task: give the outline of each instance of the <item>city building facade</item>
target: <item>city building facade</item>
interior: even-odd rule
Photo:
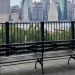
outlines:
[[[67,0],[59,0],[59,2],[61,13],[61,20],[64,21],[62,20],[67,20]]]
[[[11,7],[11,13],[18,13],[19,14],[21,10],[20,9],[19,5],[15,5]]]
[[[48,15],[50,3],[50,0],[41,0],[43,8],[43,19],[44,21],[48,21]]]
[[[36,0],[33,4],[32,11],[32,21],[43,21],[43,10],[42,3],[40,2],[37,3]]]
[[[67,1],[67,20],[72,20],[72,10],[71,12],[72,5],[71,1]]]
[[[52,2],[50,5],[49,11],[48,14],[48,21],[58,21],[58,13],[57,6],[55,2]]]
[[[4,22],[9,20],[10,8],[10,0],[0,0],[0,21]]]
[[[30,21],[31,19],[31,10],[32,4],[32,0],[22,0],[22,9],[21,7],[22,15],[22,21]]]
[[[72,15],[71,13],[72,17],[73,22],[75,19],[75,7],[74,0],[72,0],[71,11]]]

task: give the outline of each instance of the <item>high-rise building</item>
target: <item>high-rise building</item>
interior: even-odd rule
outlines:
[[[29,21],[28,12],[28,5],[27,0],[24,1],[23,12],[23,21]]]
[[[59,2],[61,13],[61,20],[66,20],[67,18],[67,0],[59,0]]]
[[[22,10],[21,14],[22,12],[22,20],[25,21],[30,21],[31,19],[31,10],[32,4],[32,0],[22,0],[22,5],[21,3],[22,7],[21,10]]]
[[[72,20],[72,16],[71,5],[72,5],[71,1],[67,1],[67,20]]]
[[[40,2],[36,2],[36,0],[33,4],[32,11],[32,21],[43,21],[43,10],[42,3]]]
[[[11,7],[11,13],[9,17],[9,21],[19,21],[20,20],[20,16],[21,10],[19,6],[20,5],[15,5]]]
[[[11,21],[18,22],[19,20],[19,14],[17,13],[12,13],[11,12],[9,21]]]
[[[10,13],[10,0],[0,0],[0,13]]]
[[[61,17],[61,12],[60,7],[58,2],[56,2],[57,9],[58,15],[58,21],[60,21]]]
[[[10,0],[0,0],[0,21],[4,22],[9,20],[10,8]]]
[[[11,13],[20,13],[20,9],[19,5],[15,5],[11,7]]]
[[[60,0],[52,0],[52,2],[56,2],[55,3],[59,1]]]
[[[48,20],[48,13],[50,4],[50,0],[41,0],[41,1],[43,5],[43,20],[46,21]]]
[[[48,14],[48,21],[58,21],[58,11],[57,6],[55,2],[52,2],[50,5],[49,11]]]
[[[75,7],[74,0],[72,0],[72,5],[71,9],[72,15],[72,20],[75,20]]]
[[[53,0],[51,1],[55,3],[58,14],[58,19],[60,22],[61,16],[61,12],[59,2],[59,0]]]
[[[72,4],[74,4],[74,0],[72,0]]]

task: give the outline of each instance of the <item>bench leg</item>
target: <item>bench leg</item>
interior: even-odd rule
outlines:
[[[35,64],[35,69],[37,69],[37,67],[36,66],[38,61],[36,61]]]
[[[35,63],[35,69],[37,69],[36,65],[37,65],[38,62],[42,67],[42,59],[40,58],[39,57]]]
[[[69,64],[71,57],[71,55],[68,60],[68,64]]]
[[[36,62],[35,63],[35,69],[37,69],[37,67],[36,66],[38,62],[41,66],[42,70],[42,74],[44,74],[43,66],[42,62],[42,58],[38,58]]]
[[[69,63],[71,58],[75,60],[75,58],[72,54],[68,60],[68,65]]]

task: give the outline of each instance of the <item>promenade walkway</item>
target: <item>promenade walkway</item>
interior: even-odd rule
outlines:
[[[71,58],[70,65],[67,64],[67,59],[59,59],[61,60],[56,60],[44,61],[44,66],[45,74],[43,75],[75,75],[75,61],[72,59]],[[34,68],[34,63],[28,63],[24,64],[20,64],[14,65],[4,66],[0,66],[0,75],[42,75],[40,66],[39,65],[38,63],[37,65],[37,69]]]

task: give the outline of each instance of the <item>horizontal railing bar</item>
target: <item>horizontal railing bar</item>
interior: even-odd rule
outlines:
[[[0,44],[0,46],[10,46],[13,45],[11,46],[18,45],[26,45],[37,44],[35,45],[43,43],[45,44],[48,43],[55,43],[68,42],[75,42],[75,39],[70,39],[72,40],[61,40],[49,41],[44,41],[32,42],[22,43],[18,43],[6,44]]]

